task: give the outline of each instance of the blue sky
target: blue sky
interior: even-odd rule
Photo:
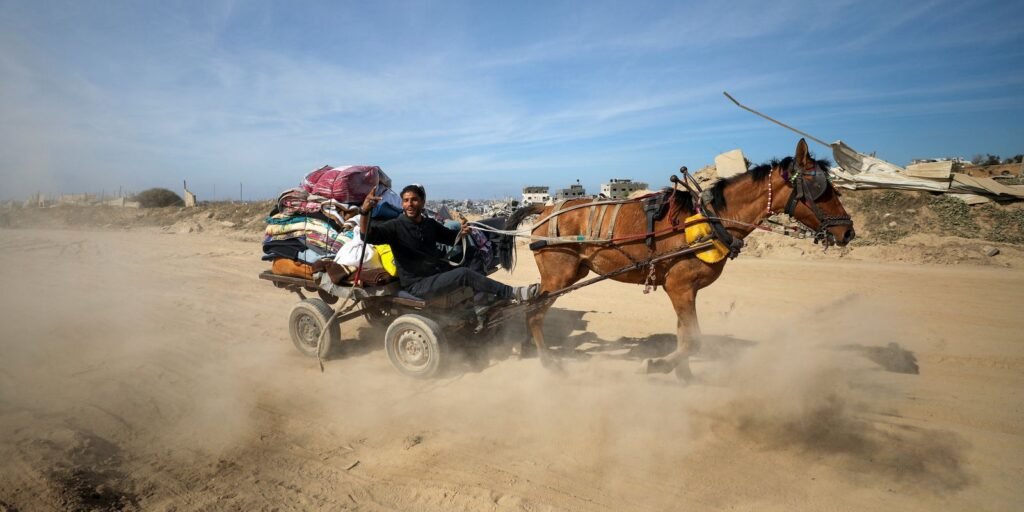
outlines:
[[[0,198],[21,198],[31,193],[94,192],[162,186],[178,190],[184,178],[201,198],[236,198],[242,181],[247,199],[272,197],[323,164],[379,164],[399,184],[422,182],[432,197],[490,198],[517,193],[527,183],[563,187],[579,178],[591,191],[611,177],[629,177],[661,186],[681,164],[696,170],[721,152],[740,147],[754,162],[791,154],[798,137],[733,106],[720,94],[727,89],[742,102],[826,140],[842,139],[854,147],[902,165],[917,157],[1024,154],[1024,1],[572,2],[234,2],[0,1]]]

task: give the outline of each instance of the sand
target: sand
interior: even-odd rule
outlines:
[[[671,376],[636,375],[642,359],[671,345],[676,322],[663,292],[644,295],[636,285],[602,283],[559,300],[545,325],[550,340],[561,343],[568,376],[552,376],[534,359],[509,358],[501,346],[490,366],[431,381],[414,381],[394,371],[383,352],[382,334],[360,319],[344,325],[345,351],[326,362],[325,371],[291,347],[285,319],[296,297],[255,278],[264,268],[258,244],[213,233],[167,234],[154,228],[125,231],[0,230],[3,294],[0,323],[0,510],[130,509],[134,510],[1020,510],[1024,505],[1024,314],[1024,272],[1016,268],[928,265],[859,260],[743,257],[729,264],[722,278],[698,297],[698,309],[706,339],[692,365],[701,382],[684,387]],[[524,248],[517,271],[496,276],[515,285],[537,280],[537,269]],[[919,374],[893,372],[917,363]],[[884,368],[894,355],[904,364]]]

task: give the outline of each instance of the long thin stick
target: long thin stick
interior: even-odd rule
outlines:
[[[366,226],[366,232],[362,233],[363,243],[360,252],[360,256],[354,282],[354,286],[361,287],[362,285],[362,279],[361,275],[363,268],[363,261],[365,256],[366,248],[368,241],[367,237],[371,229],[373,207],[366,212],[367,219]],[[379,174],[376,183],[368,194],[372,194],[378,189],[380,181]]]
[[[362,287],[362,279],[361,275],[363,268],[363,264],[365,256],[367,243],[367,237],[370,231],[372,222],[371,212],[366,213],[367,217],[366,228],[366,233],[362,233],[362,246],[360,252],[360,256],[357,269],[355,276],[354,285],[358,287]]]
[[[770,117],[741,104],[727,92],[722,92],[725,96],[739,107],[763,118],[769,121],[785,128],[801,135],[830,148],[832,145],[820,139]]]

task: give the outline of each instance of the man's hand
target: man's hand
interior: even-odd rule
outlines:
[[[381,200],[381,196],[374,196],[372,190],[365,198],[360,211],[362,215],[366,215],[370,213],[373,209],[379,202]]]
[[[472,228],[468,222],[462,222],[461,225],[460,232],[460,236],[468,236]]]

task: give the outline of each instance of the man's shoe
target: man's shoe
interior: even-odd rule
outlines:
[[[537,297],[539,294],[540,289],[539,284],[533,284],[523,287],[515,287],[513,291],[513,299],[515,303],[519,304],[527,302]]]

